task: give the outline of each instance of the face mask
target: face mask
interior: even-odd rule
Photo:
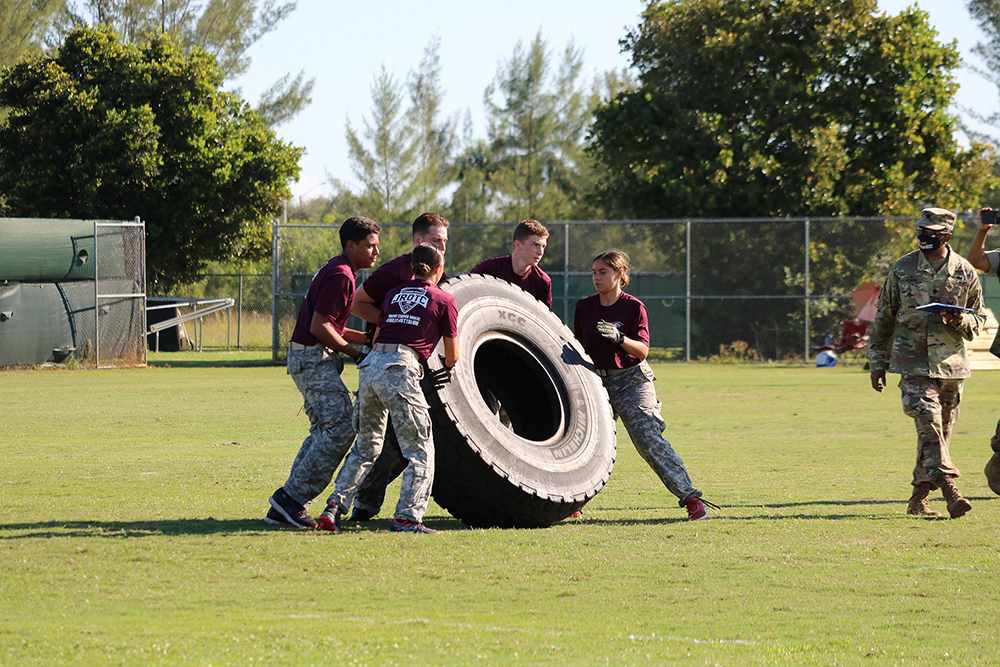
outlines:
[[[925,254],[931,254],[940,248],[942,244],[941,238],[927,234],[918,234],[919,249]]]

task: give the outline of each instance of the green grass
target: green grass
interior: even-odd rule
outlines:
[[[997,373],[979,372],[968,382],[952,455],[965,474],[958,483],[974,510],[960,520],[922,520],[904,515],[915,446],[913,422],[903,415],[895,387],[877,396],[861,369],[665,363],[654,367],[668,435],[707,498],[722,506],[705,521],[691,524],[619,430],[619,459],[609,485],[584,509],[584,516],[543,530],[469,530],[432,503],[427,521],[441,536],[390,534],[387,518],[340,535],[278,529],[261,523],[269,494],[282,483],[307,427],[298,394],[282,367],[269,366],[269,354],[151,354],[149,369],[0,372],[2,475],[0,482],[0,665],[392,665],[429,664],[646,665],[846,664],[993,665],[1000,651],[996,621],[1000,504],[981,476],[996,418]]]

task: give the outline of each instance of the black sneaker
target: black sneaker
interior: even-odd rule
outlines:
[[[342,514],[337,503],[330,503],[327,507],[317,519],[318,526],[320,529],[332,532],[340,532],[341,528],[340,521]]]
[[[351,521],[364,522],[371,520],[377,515],[377,512],[373,512],[369,510],[357,507],[355,507],[350,518]]]
[[[313,529],[317,528],[317,523],[307,512],[304,506],[300,504],[289,496],[283,488],[279,488],[270,498],[269,501],[273,509],[283,518],[285,523],[298,527],[303,528]]]
[[[395,532],[403,532],[429,534],[438,534],[439,531],[426,527],[422,522],[415,522],[405,519],[393,518],[391,522],[391,530]]]
[[[264,519],[264,522],[271,525],[282,525],[280,526],[290,525],[285,520],[283,516],[272,507],[268,511]]]

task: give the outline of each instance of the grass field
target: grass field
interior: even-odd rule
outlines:
[[[619,429],[619,457],[609,485],[584,509],[584,516],[544,530],[469,530],[432,503],[426,522],[443,533],[430,537],[389,533],[387,518],[339,535],[279,529],[261,523],[269,494],[282,483],[307,427],[299,396],[282,368],[256,363],[270,354],[150,354],[150,369],[0,372],[2,479],[0,486],[0,665],[449,665],[453,664],[660,665],[996,665],[1000,660],[997,622],[1000,500],[989,491],[981,474],[1000,407],[996,400],[1000,372],[979,372],[968,382],[952,455],[964,474],[958,485],[974,507],[960,520],[922,520],[904,515],[916,440],[912,422],[902,414],[895,387],[877,396],[862,369],[694,364],[655,365],[669,436],[705,497],[722,506],[703,522],[689,522]]]

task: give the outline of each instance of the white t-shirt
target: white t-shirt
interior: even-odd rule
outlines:
[[[984,254],[989,263],[989,274],[997,274],[998,268],[1000,265],[1000,250],[993,250],[991,251],[986,251]]]

